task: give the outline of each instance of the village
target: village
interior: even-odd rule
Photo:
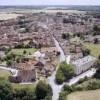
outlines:
[[[94,65],[97,60],[100,59],[100,51],[98,50],[96,55],[89,49],[91,48],[87,48],[86,44],[90,44],[97,45],[100,50],[100,18],[99,18],[95,15],[90,14],[86,13],[64,13],[60,12],[54,13],[49,13],[41,12],[39,13],[23,13],[18,15],[21,15],[14,18],[4,20],[0,20],[0,69],[3,70],[9,70],[12,74],[9,78],[10,82],[17,83],[33,83],[38,81],[39,80],[48,80],[53,75],[57,76],[54,73],[59,69],[58,67],[61,62],[66,62],[66,63],[71,65],[74,71],[74,76],[71,78],[79,76],[89,70],[94,69],[93,72],[94,74],[95,70]],[[53,100],[57,100],[54,96]]]

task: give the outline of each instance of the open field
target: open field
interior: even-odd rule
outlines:
[[[7,13],[0,13],[0,20],[4,20],[13,19],[17,18],[17,17],[22,15],[19,14]]]
[[[84,43],[84,46],[89,49],[91,50],[91,54],[96,57],[98,57],[100,54],[100,44],[87,43]]]
[[[0,78],[3,78],[8,80],[8,77],[11,75],[9,71],[4,70],[0,69]]]
[[[64,9],[66,10],[62,9],[63,10],[59,9],[61,10],[57,9],[9,9],[11,10],[7,9],[9,10],[5,11],[5,14],[7,12],[14,13],[12,12],[21,13],[38,13],[42,12],[49,13],[55,13],[59,12],[66,13],[79,13],[83,14],[87,12],[83,11],[75,10],[68,10]]]
[[[100,89],[96,90],[90,91],[78,92],[77,92],[69,94],[67,100],[100,100]]]
[[[32,90],[34,90],[35,86],[35,83],[31,84],[23,84],[11,83],[14,89],[21,89],[26,88]]]
[[[37,50],[34,48],[30,48],[26,49],[13,49],[9,52],[11,53],[11,52],[18,55],[23,55],[23,52],[26,51],[27,53],[26,52],[27,56],[30,52],[32,54]]]

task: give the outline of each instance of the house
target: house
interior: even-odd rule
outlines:
[[[36,75],[35,70],[21,70],[18,72],[18,76],[16,76],[21,78],[21,82],[34,82],[36,79]]]
[[[96,58],[95,57],[88,55],[90,56],[87,56],[85,57],[72,62],[73,67],[76,74],[77,75],[78,75],[92,67],[93,67],[94,62],[95,64]]]
[[[35,61],[31,62],[33,61],[29,62],[31,61],[27,62],[21,63],[16,64],[16,68],[18,69],[18,73],[17,76],[10,76],[9,80],[10,78],[10,81],[15,82],[19,82],[17,83],[22,82],[32,82],[36,80],[36,72],[34,68],[33,64],[36,63]]]

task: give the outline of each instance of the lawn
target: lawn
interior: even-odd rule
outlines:
[[[68,95],[67,100],[100,100],[100,89],[96,90],[89,91],[79,92],[75,92]]]
[[[98,57],[100,54],[100,44],[87,43],[84,43],[84,46],[89,49],[91,50],[91,54],[96,57]]]
[[[35,83],[31,84],[23,84],[11,83],[14,89],[21,89],[26,88],[32,90],[34,90],[35,86]]]
[[[29,49],[25,48],[27,49],[13,49],[9,52],[11,53],[11,52],[18,55],[23,55],[23,51],[24,51],[28,52],[25,54],[29,55],[29,53],[32,54],[37,50],[34,48],[27,48]]]
[[[9,71],[4,70],[0,69],[0,78],[3,78],[8,80],[8,77],[11,75]]]

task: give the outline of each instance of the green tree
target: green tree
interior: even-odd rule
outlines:
[[[100,27],[96,25],[95,25],[93,29],[95,30],[93,31],[100,31]]]
[[[23,54],[26,54],[28,52],[25,50],[24,49]]]
[[[65,62],[62,62],[59,67],[56,74],[56,82],[59,84],[64,83],[62,82],[67,81],[74,76],[74,71],[71,65],[69,65]]]
[[[84,49],[86,50],[82,50],[83,56],[87,56],[90,55],[91,51],[88,49]]]
[[[27,88],[22,88],[24,89],[19,89],[15,90],[14,94],[13,92],[14,98],[16,100],[36,100],[36,96],[34,91],[32,91]]]
[[[45,100],[46,97],[47,99],[48,96],[52,96],[52,90],[50,86],[43,81],[39,81],[36,87],[35,93],[36,93],[37,100],[43,100],[41,99]],[[49,98],[50,98],[51,97],[49,97]]]
[[[62,39],[69,39],[70,36],[69,33],[63,33],[62,35]]]
[[[2,78],[0,78],[0,100],[13,100],[13,91],[10,83]]]

